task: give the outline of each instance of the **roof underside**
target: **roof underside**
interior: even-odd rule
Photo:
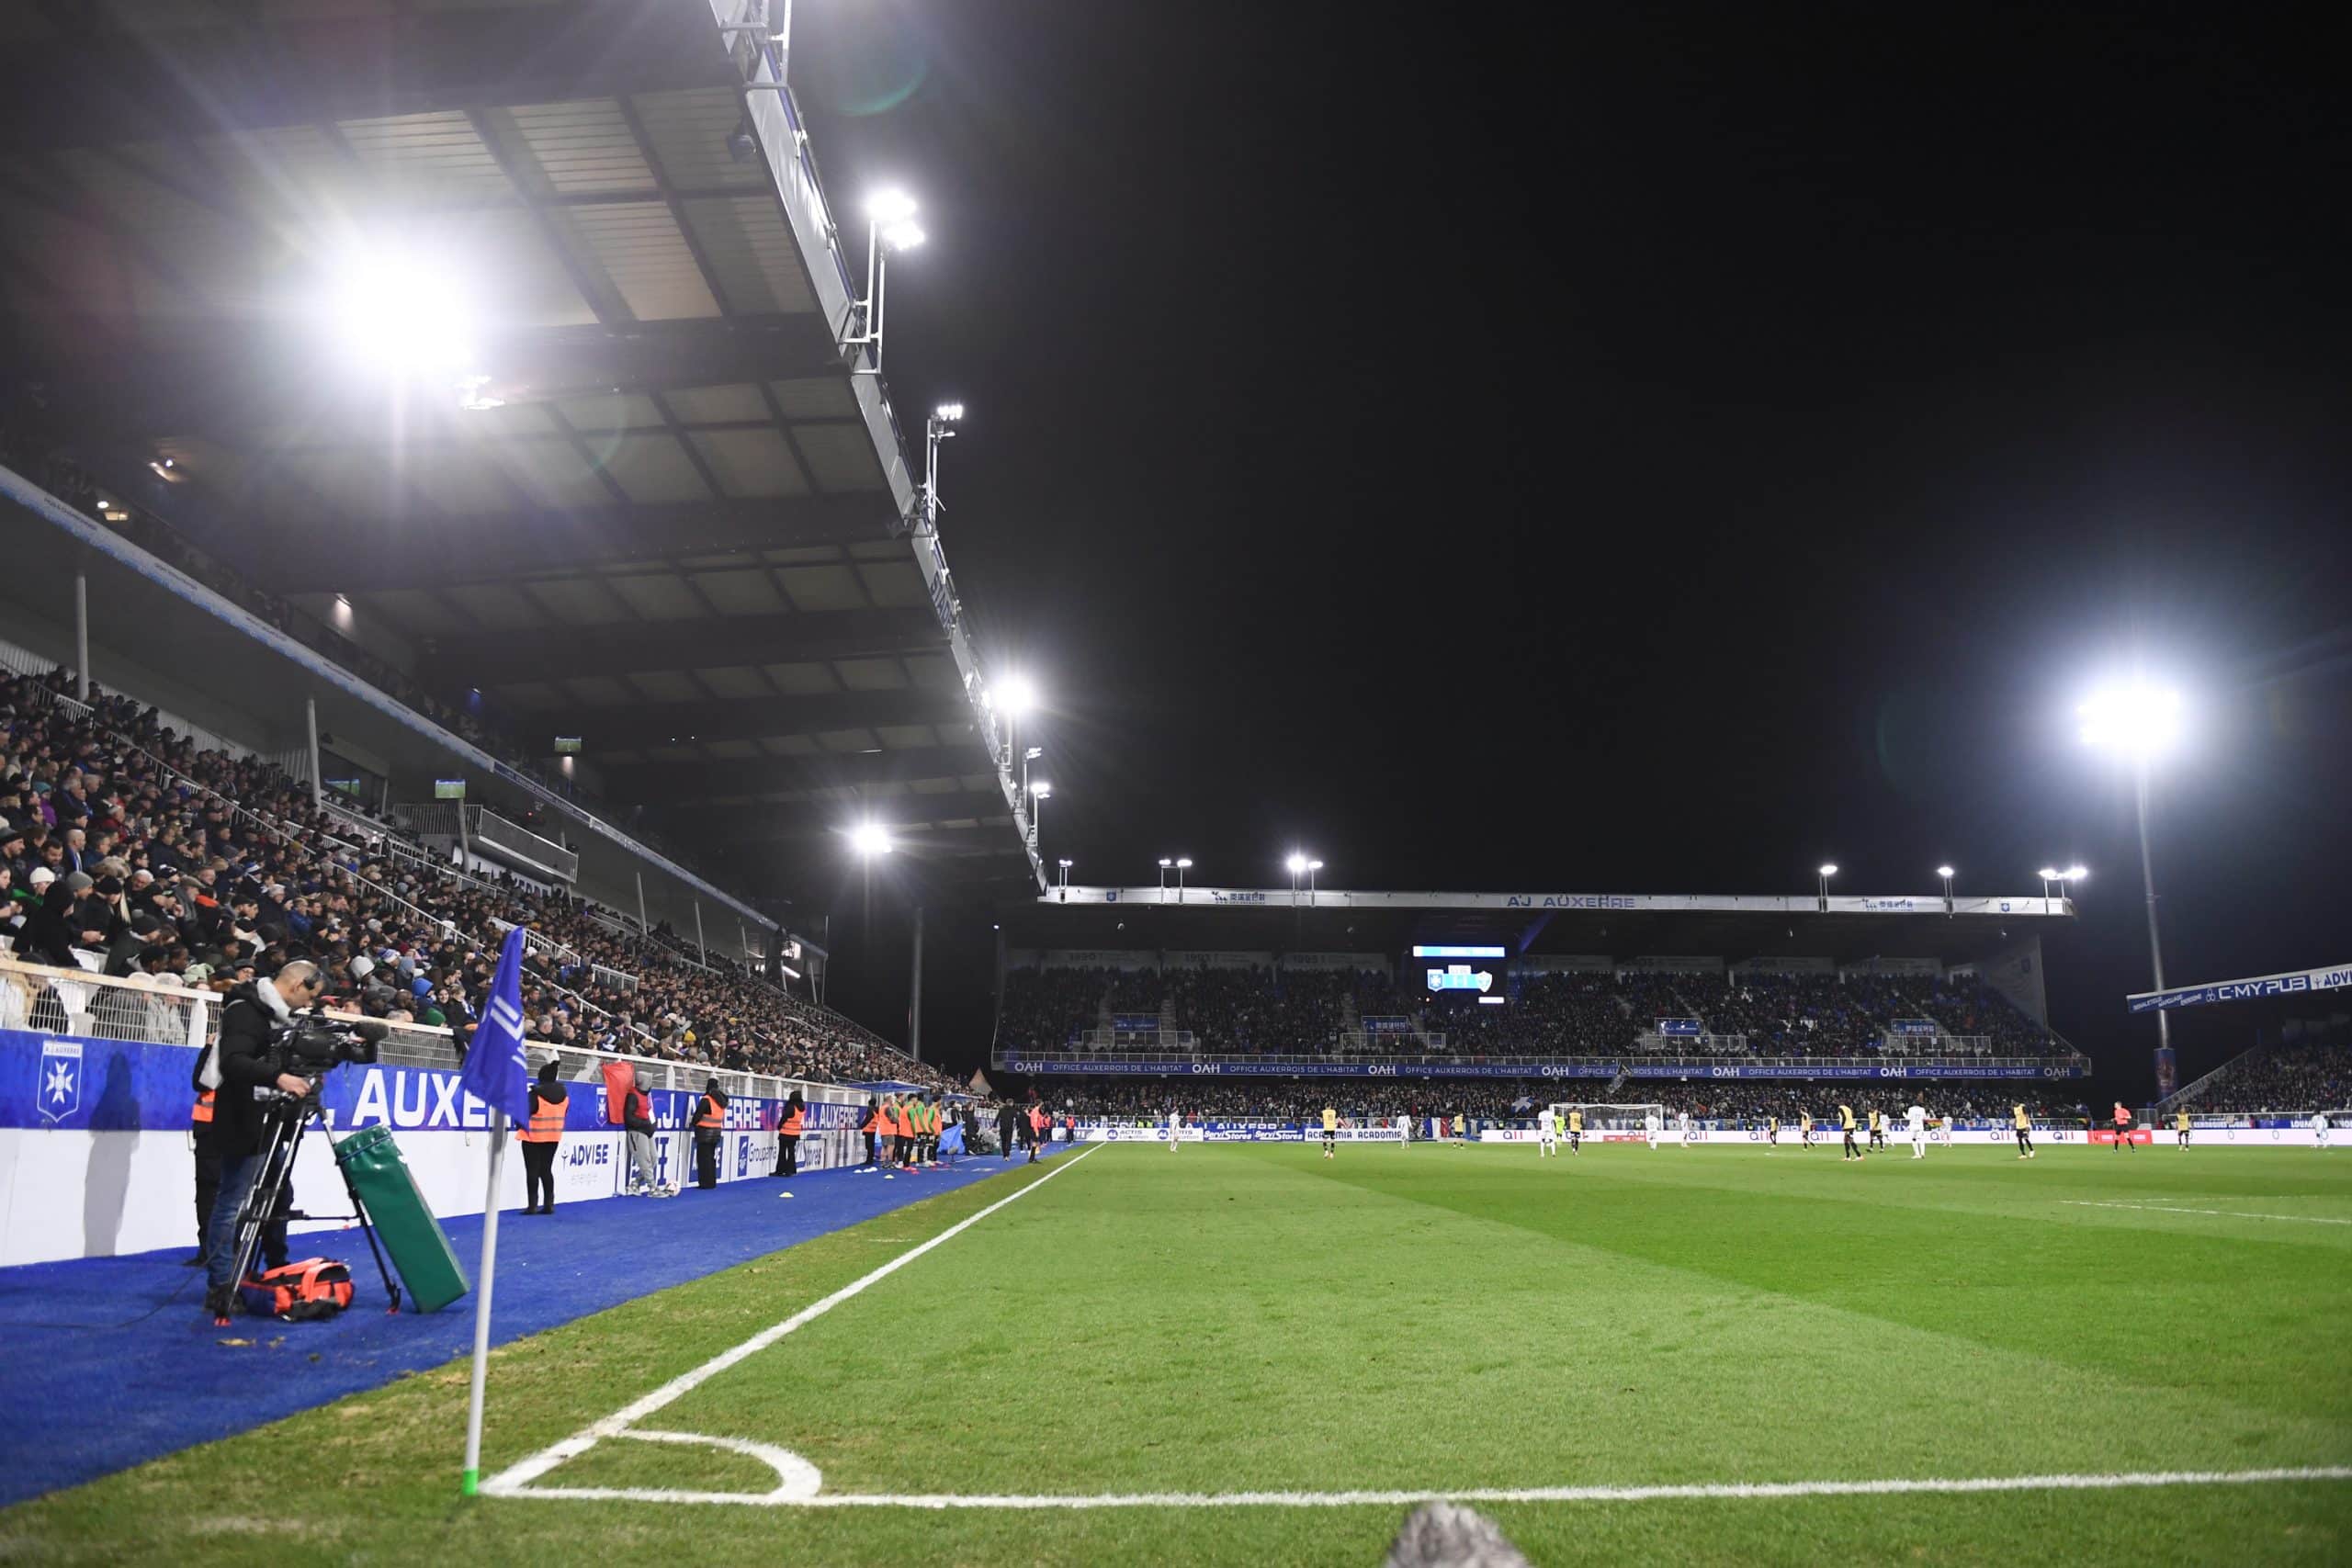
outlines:
[[[1009,812],[901,518],[904,460],[894,429],[862,405],[810,267],[837,262],[803,254],[708,0],[271,0],[264,5],[0,0],[0,265],[16,381],[38,383],[60,450],[254,581],[372,648],[388,641],[440,691],[477,689],[529,737],[575,737],[611,798],[662,808],[763,877],[797,875],[859,801],[886,811],[904,840],[983,876],[1026,877]],[[448,391],[402,396],[322,367],[322,307],[353,261],[397,246],[473,279],[484,392],[503,406],[464,410]]]

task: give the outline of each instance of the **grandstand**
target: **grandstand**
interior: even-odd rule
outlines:
[[[2047,1025],[2041,931],[2073,917],[2065,900],[2031,897],[1851,897],[1838,899],[1549,893],[1426,894],[1203,888],[1174,903],[1159,889],[1072,887],[1005,911],[995,1066],[1044,1077],[1137,1075],[1638,1081],[1877,1078],[2054,1083],[2084,1077],[2087,1062]]]
[[[0,502],[10,554],[0,581],[0,820],[27,836],[6,853],[4,1026],[127,1046],[202,1044],[232,987],[300,956],[321,963],[330,1008],[389,1024],[394,1091],[444,1086],[483,1009],[503,932],[526,928],[525,1041],[578,1080],[613,1059],[642,1063],[666,1095],[717,1078],[751,1105],[801,1085],[831,1104],[870,1084],[951,1088],[938,1073],[826,1005],[829,959],[808,888],[830,888],[843,820],[885,816],[936,886],[1039,884],[1010,747],[865,330],[875,304],[833,220],[774,41],[704,9],[567,2],[455,7],[377,22],[295,5],[258,29],[211,13],[52,16],[10,7],[0,134]],[[157,1205],[66,1232],[17,1190],[8,1260],[155,1247]],[[187,1107],[158,1101],[137,1111],[21,1108],[25,1128],[185,1128]],[[746,1122],[741,1168],[774,1161],[774,1112]],[[403,340],[464,337],[465,366],[414,360]],[[481,1209],[455,1184],[434,1191],[445,1215]],[[106,83],[94,98],[52,91],[78,75]]]

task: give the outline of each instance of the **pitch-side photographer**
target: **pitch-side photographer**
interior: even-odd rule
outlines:
[[[223,1010],[217,1046],[198,1066],[199,1088],[209,1071],[217,1071],[213,1132],[220,1160],[220,1179],[209,1230],[207,1312],[219,1318],[234,1306],[237,1215],[256,1174],[264,1129],[263,1109],[253,1091],[268,1088],[299,1099],[311,1093],[310,1080],[277,1070],[271,1065],[271,1043],[290,1022],[294,1010],[311,1005],[322,995],[322,976],[314,963],[297,961],[287,964],[271,979],[258,979],[232,989]],[[264,1228],[263,1250],[266,1267],[281,1266],[288,1257],[284,1213],[293,1200],[289,1180],[273,1223]]]

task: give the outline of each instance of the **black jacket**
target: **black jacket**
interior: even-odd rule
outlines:
[[[275,1016],[252,984],[233,988],[222,1011],[217,1052],[221,1079],[215,1100],[214,1136],[225,1158],[254,1153],[259,1145],[263,1123],[261,1110],[253,1098],[254,1088],[273,1085],[277,1075],[268,1063],[266,1053],[274,1032]]]
[[[997,1117],[997,1131],[1000,1138],[1009,1143],[1017,1137],[1024,1122],[1024,1119],[1015,1106],[1008,1103],[1000,1107]]]

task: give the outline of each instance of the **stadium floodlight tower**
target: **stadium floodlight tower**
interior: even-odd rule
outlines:
[[[1824,912],[1827,911],[1829,905],[1829,880],[1838,873],[1838,866],[1833,863],[1824,863],[1818,867],[1820,908]]]
[[[1031,800],[1030,814],[1031,849],[1037,849],[1041,836],[1042,802],[1053,795],[1054,785],[1048,781],[1041,779],[1027,786]]]
[[[2179,691],[2136,679],[2131,682],[2099,689],[2077,707],[2082,742],[2128,757],[2133,767],[2138,837],[2143,874],[2154,989],[2163,991],[2165,983],[2149,829],[2151,774],[2154,762],[2177,746],[2183,731],[2183,701]],[[2158,1039],[2156,1069],[2160,1089],[2170,1093],[2171,1060],[2168,1012],[2157,1007]]]
[[[926,476],[922,490],[922,517],[924,531],[934,536],[942,505],[939,497],[939,465],[941,446],[944,440],[953,438],[956,433],[953,427],[964,418],[965,409],[960,401],[940,404],[926,421]]]
[[[1184,901],[1186,875],[1194,863],[1192,858],[1187,856],[1178,856],[1175,861],[1175,865],[1178,874],[1178,901],[1181,905]]]
[[[1003,716],[1006,725],[1005,764],[1009,773],[1017,768],[1019,775],[1018,806],[1024,814],[1029,810],[1028,762],[1043,755],[1040,748],[1019,749],[1018,729],[1020,723],[1037,705],[1037,694],[1032,682],[1022,673],[1008,674],[983,695],[994,711]]]
[[[1074,863],[1072,859],[1064,857],[1057,860],[1059,877],[1059,894],[1061,900],[1066,903],[1069,872]]]
[[[855,374],[878,374],[881,367],[887,278],[887,259],[889,253],[912,250],[924,243],[925,233],[913,220],[918,209],[912,198],[899,189],[885,189],[869,197],[865,207],[870,226],[866,296],[854,307],[849,319],[864,330],[843,337],[837,347]]]
[[[1954,908],[1953,881],[1956,869],[1948,863],[1939,865],[1935,869],[1943,886],[1943,895],[1948,918],[1953,914]]]
[[[1325,865],[1319,858],[1313,858],[1303,852],[1295,850],[1286,859],[1284,864],[1291,876],[1291,887],[1295,904],[1297,900],[1301,878],[1306,879],[1307,901],[1311,904],[1315,902],[1315,876]]]
[[[2075,863],[2063,870],[2050,867],[2040,868],[2037,874],[2041,882],[2045,904],[2044,914],[2052,913],[2052,886],[2077,882],[2088,876],[2087,869],[2078,863]]]

